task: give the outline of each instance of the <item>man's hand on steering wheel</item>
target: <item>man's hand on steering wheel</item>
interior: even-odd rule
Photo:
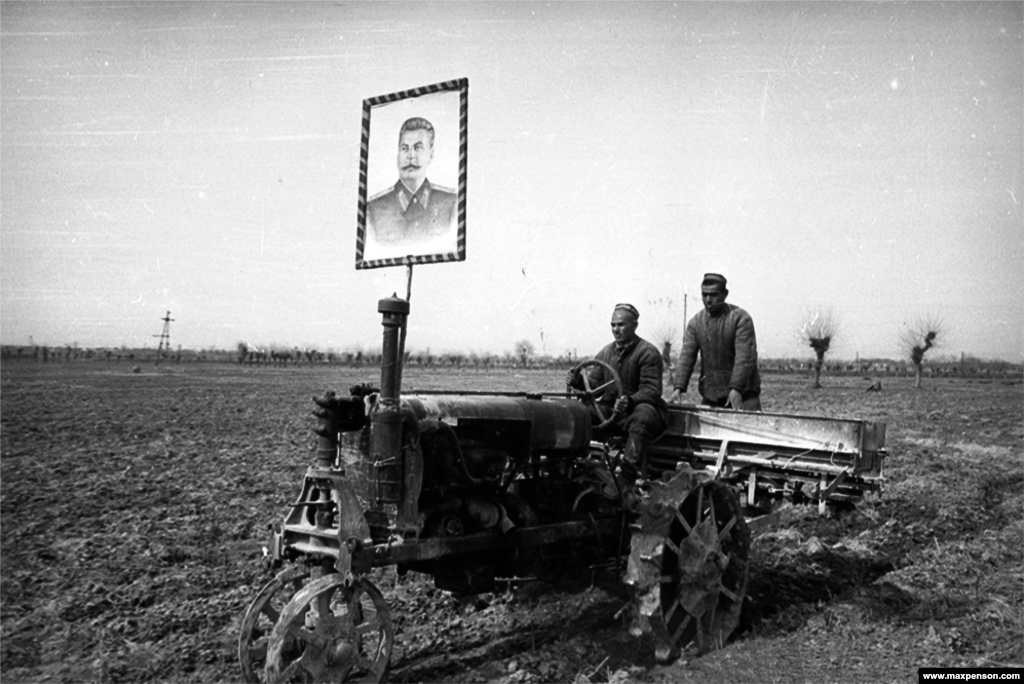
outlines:
[[[619,397],[615,406],[623,399],[630,400],[623,395],[623,390],[621,381],[616,370],[605,362],[597,359],[591,359],[577,364],[569,373],[566,378],[566,384],[571,394],[585,403],[594,407],[600,421],[596,428],[603,429],[609,425],[618,415],[617,408],[611,415],[605,416],[606,407],[603,412],[599,401],[606,393],[614,391]],[[597,386],[592,386],[590,376],[585,370],[595,366],[603,368],[607,377],[611,379]],[[581,378],[583,388],[575,387],[577,377]]]

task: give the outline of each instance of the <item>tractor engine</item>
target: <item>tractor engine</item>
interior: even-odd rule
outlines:
[[[485,532],[511,533],[516,529],[567,520],[573,499],[582,487],[573,478],[573,463],[586,456],[590,443],[590,416],[586,405],[570,401],[548,401],[534,395],[506,396],[426,395],[402,396],[398,421],[386,420],[372,424],[375,431],[385,425],[400,432],[396,439],[371,440],[370,453],[366,455],[369,509],[366,513],[372,537],[381,542],[396,532],[404,538],[449,540]],[[455,591],[486,592],[496,572],[504,576],[522,576],[531,572],[533,553],[512,549],[499,553],[469,554],[402,565],[398,571],[413,570],[433,575],[438,586]],[[373,448],[373,444],[399,444],[398,453],[388,458]]]
[[[468,593],[489,591],[495,577],[521,577],[534,574],[539,547],[559,545],[563,554],[572,551],[567,539],[595,534],[622,512],[607,497],[586,495],[595,491],[595,462],[591,455],[591,414],[586,404],[576,400],[530,393],[419,392],[400,396],[402,343],[399,335],[409,303],[396,298],[379,302],[385,328],[380,389],[362,384],[351,388],[349,397],[339,398],[330,393],[316,400],[319,442],[317,465],[307,471],[301,495],[282,525],[275,526],[271,557],[275,564],[309,555],[333,559],[336,567],[364,573],[388,556],[401,574],[411,569],[433,575],[439,588]],[[539,529],[571,521],[580,523],[563,530]],[[516,531],[528,529],[535,533],[528,539]],[[360,476],[347,472],[354,465]],[[362,552],[370,544],[375,552]]]
[[[523,501],[519,480],[540,480],[571,467],[571,460],[586,454],[591,438],[589,409],[580,402],[546,400],[537,394],[431,393],[400,396],[404,325],[409,302],[391,297],[378,303],[384,326],[380,392],[370,412],[370,437],[367,458],[369,510],[365,513],[375,541],[395,532],[404,540],[429,535],[448,537],[499,527],[509,528],[536,518],[533,501]],[[388,516],[387,506],[395,507],[394,516]]]

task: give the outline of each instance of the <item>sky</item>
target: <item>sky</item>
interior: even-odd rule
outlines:
[[[799,339],[802,320],[825,308],[841,323],[832,353],[836,358],[902,357],[901,330],[927,317],[943,325],[940,353],[1021,361],[1024,356],[1024,2],[601,2],[309,3],[191,2],[0,2],[0,341],[7,345],[156,346],[168,310],[172,346],[196,349],[248,344],[372,350],[382,343],[378,299],[407,292],[407,268],[354,269],[362,102],[368,98],[459,78],[468,78],[467,260],[413,267],[407,347],[412,351],[506,352],[525,339],[541,354],[590,356],[611,339],[609,321],[614,303],[631,302],[641,311],[638,334],[653,341],[681,340],[685,320],[698,309],[701,274],[718,271],[729,278],[729,301],[752,314],[762,357],[811,356]]]

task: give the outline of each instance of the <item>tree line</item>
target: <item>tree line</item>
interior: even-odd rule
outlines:
[[[379,349],[358,349],[342,351],[279,346],[257,347],[240,343],[233,349],[208,348],[197,350],[182,348],[160,351],[143,348],[82,348],[76,345],[66,345],[61,347],[4,345],[0,347],[3,362],[65,363],[80,362],[143,364],[222,363],[253,367],[339,366],[346,367],[379,367],[382,357]],[[484,372],[495,370],[531,370],[566,369],[585,359],[569,349],[557,355],[538,354],[527,340],[520,340],[506,353],[406,351],[405,358],[406,367],[426,369]],[[814,384],[820,384],[821,373],[830,375],[916,376],[918,368],[913,359],[869,358],[853,360],[829,359],[825,355],[811,358],[786,357],[760,358],[759,369],[762,373],[807,373]],[[920,372],[925,377],[960,377],[1021,376],[1022,366],[1001,360],[984,359],[963,353],[958,358],[952,355],[936,356],[923,365]],[[667,369],[675,367],[679,357],[668,343],[663,348]]]

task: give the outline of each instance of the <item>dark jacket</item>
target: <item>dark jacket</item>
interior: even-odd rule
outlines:
[[[411,196],[400,180],[394,186],[370,199],[367,206],[367,227],[378,242],[386,243],[427,238],[444,234],[452,227],[458,198],[453,190],[432,184],[426,179],[415,194]]]
[[[619,351],[613,341],[599,352],[595,358],[608,364],[618,372],[624,394],[632,398],[632,404],[649,404],[656,408],[666,421],[668,414],[667,405],[662,395],[664,366],[661,354],[655,346],[639,337],[635,337],[632,341]],[[590,378],[591,386],[598,386],[612,379],[603,368],[596,366],[587,369]],[[611,406],[619,396],[612,386],[599,400],[599,404]]]
[[[712,401],[718,401],[728,396],[730,389],[737,389],[745,399],[760,394],[760,380],[757,364],[757,345],[753,321],[748,313],[736,306],[726,303],[722,311],[716,316],[711,316],[706,310],[702,310],[689,321],[686,327],[679,366],[673,377],[673,387],[685,392],[695,366],[698,350],[701,356],[702,369],[698,384],[698,390],[701,396]]]

